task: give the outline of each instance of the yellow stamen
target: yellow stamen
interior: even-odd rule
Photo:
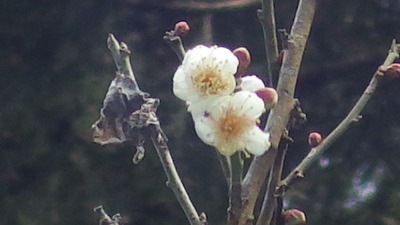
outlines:
[[[215,68],[208,67],[204,69],[199,71],[191,77],[193,83],[195,87],[199,92],[202,96],[217,95],[226,90],[229,86],[229,81],[223,80],[221,74],[220,76],[221,71],[215,69]]]

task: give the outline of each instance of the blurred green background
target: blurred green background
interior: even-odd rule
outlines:
[[[169,144],[179,172],[197,209],[207,213],[210,224],[225,224],[227,203],[227,188],[213,149],[203,144],[195,135],[192,122],[181,101],[174,97],[171,90],[173,74],[180,62],[162,39],[163,33],[171,29],[177,21],[187,20],[191,27],[191,32],[184,41],[189,48],[212,39],[212,43],[231,48],[246,46],[251,53],[253,61],[248,71],[260,75],[265,74],[262,30],[256,16],[257,4],[239,8],[207,12],[173,6],[178,0],[114,0],[52,1],[2,0],[0,10],[0,142],[0,225],[24,224],[98,224],[98,217],[91,209],[102,204],[110,214],[121,212],[126,224],[188,224],[182,211],[171,191],[165,185],[166,178],[153,148],[147,142],[145,159],[137,166],[130,163],[134,152],[131,146],[102,147],[91,142],[91,124],[97,120],[104,96],[116,70],[106,45],[107,33],[114,33],[118,40],[125,41],[132,51],[132,64],[141,89],[162,100],[158,113],[163,127],[170,140]],[[345,134],[306,175],[306,179],[296,184],[286,196],[284,205],[305,210],[310,225],[318,224],[333,225],[341,224],[392,225],[400,224],[400,93],[400,80],[390,80],[383,83],[363,113],[363,119]],[[320,0],[301,70],[296,94],[308,116],[308,123],[291,133],[296,142],[291,145],[286,162],[286,174],[309,150],[306,140],[309,131],[319,130],[325,137],[345,116],[360,95],[378,66],[383,62],[393,38],[400,39],[400,2],[396,0],[354,0],[350,1]],[[276,1],[276,18],[278,28],[290,29],[297,3],[293,0]],[[204,30],[212,27],[211,36]]]

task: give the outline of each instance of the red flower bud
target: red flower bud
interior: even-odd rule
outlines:
[[[309,145],[313,148],[317,146],[322,142],[322,138],[320,133],[316,132],[311,132],[308,137],[308,141]]]
[[[385,77],[392,78],[396,78],[400,76],[400,63],[393,63],[387,67],[383,69],[381,69],[381,71]]]
[[[190,30],[190,28],[187,22],[185,21],[181,21],[175,24],[174,33],[176,36],[180,36],[183,37],[187,35],[187,34]]]
[[[306,224],[306,220],[305,213],[300,210],[296,209],[290,209],[285,211],[284,211],[281,216],[282,216],[285,225],[304,225]]]
[[[251,57],[249,52],[246,48],[242,47],[240,47],[233,50],[233,54],[238,58],[239,62],[238,68],[236,74],[236,75],[240,76],[244,74],[249,65],[251,61]]]
[[[265,87],[257,90],[255,92],[259,98],[260,97],[264,101],[266,110],[267,109],[270,109],[274,107],[276,104],[278,100],[278,95],[275,89],[269,87]]]

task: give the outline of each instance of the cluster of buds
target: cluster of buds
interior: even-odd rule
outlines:
[[[173,91],[176,96],[187,102],[188,110],[192,115],[197,135],[204,142],[215,147],[221,155],[229,156],[239,151],[244,151],[256,155],[261,155],[270,148],[269,134],[258,127],[259,118],[266,109],[270,109],[276,104],[278,96],[274,89],[265,87],[264,83],[256,76],[243,76],[251,60],[250,54],[245,47],[238,48],[233,51],[226,48],[215,46],[209,47],[198,45],[185,53],[182,63],[178,68],[173,78]],[[180,21],[176,26],[174,32],[184,34],[191,29]]]

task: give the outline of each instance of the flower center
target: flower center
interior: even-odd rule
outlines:
[[[220,76],[220,71],[215,71],[215,69],[211,68],[206,68],[206,69],[198,71],[198,73],[197,73],[191,77],[193,83],[195,87],[199,92],[202,96],[216,95],[227,89],[228,85],[228,82],[223,80],[221,74]]]
[[[239,114],[236,110],[235,110],[231,108],[227,110],[226,110],[223,116],[220,117],[217,122],[216,133],[217,136],[219,140],[230,141],[234,141],[240,139],[240,136],[247,130],[253,126],[254,126],[255,122],[255,121],[250,120],[244,115]]]

